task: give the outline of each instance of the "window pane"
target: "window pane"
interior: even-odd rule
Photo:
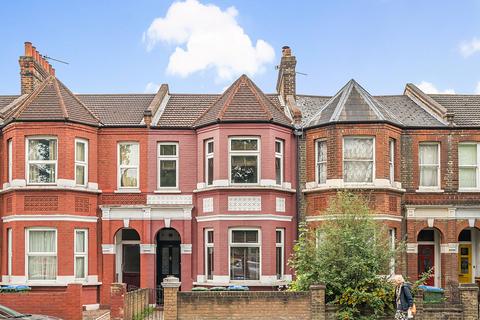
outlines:
[[[28,278],[31,280],[52,280],[56,279],[57,270],[56,261],[56,257],[52,256],[28,256]]]
[[[214,151],[214,145],[213,141],[211,141],[207,143],[207,153],[213,153]]]
[[[235,230],[233,231],[232,232],[232,242],[235,243],[258,243],[258,231],[254,230],[249,231]]]
[[[317,141],[317,162],[322,162],[327,161],[327,154],[326,141]]]
[[[207,243],[213,243],[214,241],[214,235],[213,231],[208,231],[207,234]]]
[[[372,182],[373,172],[373,162],[367,161],[344,161],[344,178],[345,182]]]
[[[160,186],[163,187],[176,187],[176,160],[161,160],[160,163]]]
[[[137,187],[137,169],[135,168],[130,168],[126,169],[121,169],[121,187]]]
[[[231,142],[231,150],[238,151],[257,151],[258,149],[258,140],[256,139],[232,139]]]
[[[459,187],[464,188],[474,188],[477,186],[476,179],[476,168],[459,168]]]
[[[283,263],[282,258],[282,247],[276,247],[276,271],[277,279],[281,279],[282,275],[282,267]]]
[[[236,247],[231,247],[230,271],[232,280],[259,280],[259,269],[260,263],[259,248],[257,247],[250,248]]]
[[[231,175],[233,183],[258,183],[257,174],[257,156],[231,156]]]
[[[30,230],[28,234],[29,234],[29,253],[41,252],[44,253],[55,253],[56,251],[55,235],[55,231],[43,231],[37,230],[39,231]]]
[[[176,154],[176,146],[175,144],[169,145],[162,145],[164,144],[160,145],[160,155],[170,155],[175,156]]]
[[[467,145],[459,145],[459,165],[471,165],[476,166],[477,162],[477,145],[469,144]]]
[[[280,141],[275,141],[275,152],[278,153],[282,153],[282,142]]]
[[[75,257],[75,277],[78,278],[85,278],[85,257]]]
[[[344,138],[344,160],[368,160],[373,159],[373,154],[374,146],[372,138],[364,139],[366,138]]]
[[[80,161],[85,162],[86,159],[85,154],[85,143],[81,142],[77,142],[76,145],[76,161]]]
[[[32,183],[54,183],[55,181],[55,164],[51,163],[53,164],[29,164],[29,182]]]
[[[138,144],[120,144],[120,164],[123,165],[130,165],[134,166],[138,165]]]
[[[278,157],[276,157],[275,160],[275,166],[276,180],[276,184],[279,185],[282,183],[282,167],[281,162],[282,164],[282,159]]]
[[[212,280],[213,279],[214,263],[214,248],[212,247],[208,247],[207,250],[207,278],[208,280]]]
[[[419,151],[420,159],[420,164],[432,164],[437,165],[438,163],[438,145],[420,145]]]
[[[283,242],[282,237],[282,232],[278,230],[276,232],[276,242],[277,244],[281,244]]]
[[[56,147],[56,140],[52,139],[29,139],[29,151],[28,160],[57,160]]]
[[[213,158],[209,158],[208,160],[207,158],[207,184],[209,185],[213,184],[213,178],[214,164],[214,160]]]
[[[85,185],[85,166],[81,165],[76,165],[76,184],[83,185]]]
[[[425,167],[425,166],[420,168],[420,186],[434,187],[438,186],[438,168],[436,167]]]
[[[326,163],[320,163],[317,165],[318,177],[318,183],[320,184],[324,184],[326,183],[327,169]]]
[[[171,257],[172,261],[171,267],[172,269],[171,273],[175,275],[179,274],[180,258],[180,247],[175,247],[175,246],[171,248],[172,252],[172,256]]]
[[[75,252],[81,253],[85,253],[86,252],[85,243],[86,237],[85,232],[81,231],[77,231],[76,233],[75,231]]]

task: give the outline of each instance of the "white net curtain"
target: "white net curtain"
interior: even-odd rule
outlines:
[[[369,137],[365,138],[361,137],[349,137],[344,139],[344,182],[368,183],[373,182],[374,149],[374,139]]]

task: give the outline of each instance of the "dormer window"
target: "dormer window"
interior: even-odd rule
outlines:
[[[372,183],[374,174],[374,137],[345,137],[343,147],[343,160],[344,182],[349,183]]]
[[[260,142],[258,138],[253,138],[250,137],[246,138],[230,138],[230,181],[234,184],[259,184],[259,162],[260,150],[259,146]]]
[[[27,179],[29,184],[52,184],[56,183],[57,173],[57,138],[46,138],[27,138]]]

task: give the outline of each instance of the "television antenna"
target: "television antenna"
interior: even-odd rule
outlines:
[[[53,58],[46,55],[44,55],[43,58],[45,59],[54,61],[68,65],[69,64],[68,62]]]

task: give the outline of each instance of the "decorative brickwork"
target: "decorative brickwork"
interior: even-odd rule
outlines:
[[[24,210],[27,211],[43,212],[56,211],[58,210],[58,200],[59,202],[58,196],[24,196]]]
[[[5,210],[7,213],[11,213],[12,211],[13,202],[13,198],[14,197],[10,196],[6,198],[6,205]]]
[[[102,204],[109,205],[142,205],[146,204],[146,195],[144,194],[102,194],[100,198],[102,199],[100,200]]]
[[[87,197],[75,197],[75,211],[77,212],[88,213],[90,209],[90,205],[89,198]]]

